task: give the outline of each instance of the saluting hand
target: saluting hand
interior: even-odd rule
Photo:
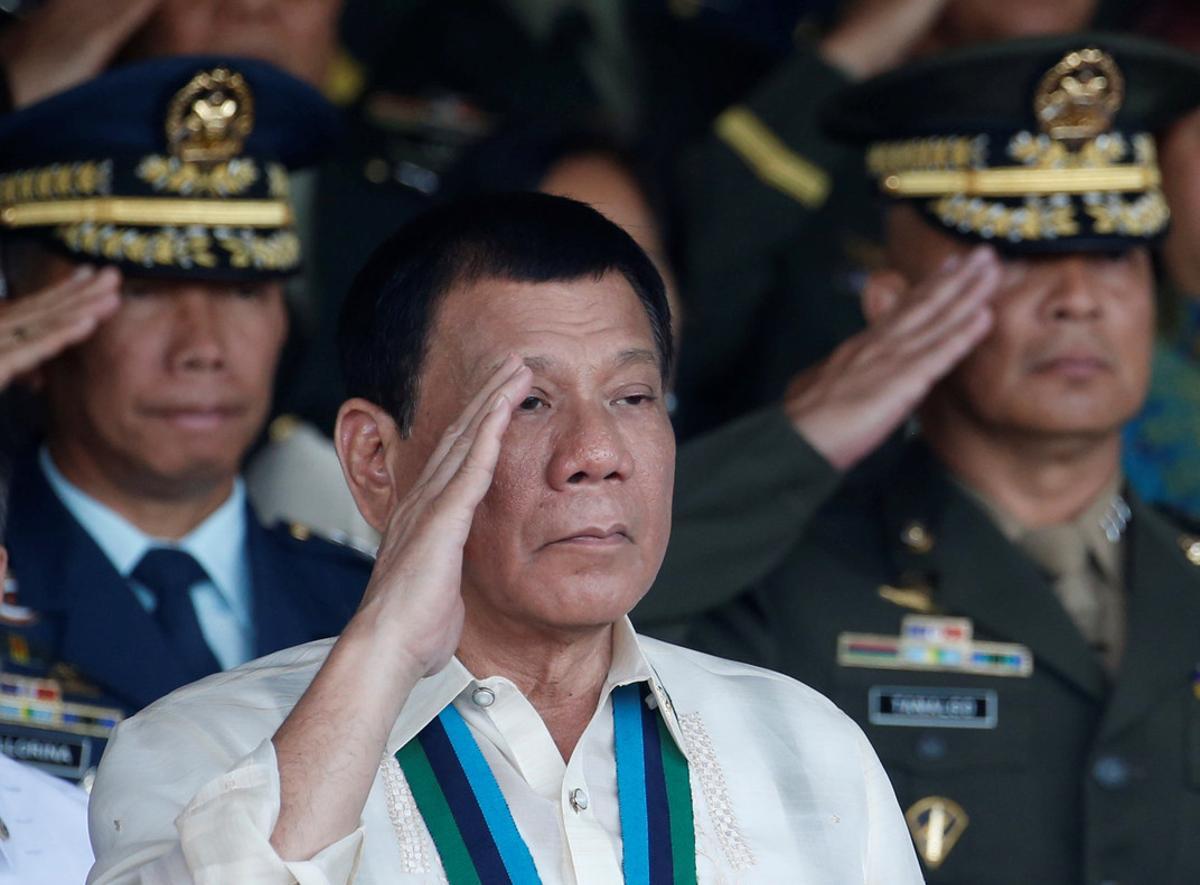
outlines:
[[[20,108],[85,82],[103,71],[132,36],[160,5],[161,0],[47,0],[26,17],[8,26],[0,40],[0,57],[6,70],[13,106]]]
[[[390,731],[401,708],[420,678],[443,669],[457,648],[466,615],[461,594],[463,552],[477,507],[490,487],[514,404],[528,395],[533,375],[512,355],[489,378],[453,424],[446,429],[411,491],[395,506],[386,524],[373,573],[361,604],[310,685],[273,738],[280,780],[280,812],[270,839],[281,858],[306,859],[356,828]]]
[[[444,668],[456,649],[463,629],[464,609],[461,593],[463,552],[477,507],[490,487],[501,449],[501,440],[512,416],[514,406],[528,395],[533,374],[514,356],[509,356],[483,385],[455,422],[446,429],[410,493],[397,504],[383,533],[373,574],[356,619],[364,617],[388,631],[410,660],[417,675],[430,675]]]
[[[821,42],[819,49],[825,59],[856,80],[876,75],[897,66],[908,58],[913,50],[937,22],[948,4],[948,0],[858,0],[850,5],[840,21]]]
[[[993,319],[990,306],[1002,275],[998,259],[990,247],[978,247],[964,259],[953,257],[936,273],[911,290],[865,330],[843,342],[825,361],[797,376],[788,389],[784,406],[797,431],[836,468],[848,469],[880,445],[911,414],[934,385],[954,368],[989,332]]]
[[[0,389],[4,388],[18,375],[31,369],[65,349],[86,339],[102,321],[118,309],[120,302],[119,292],[120,274],[112,267],[99,271],[85,264],[64,280],[16,301],[0,302]]]

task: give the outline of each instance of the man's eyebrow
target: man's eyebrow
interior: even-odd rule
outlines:
[[[627,365],[638,363],[648,363],[656,367],[658,366],[660,362],[658,354],[651,350],[640,348],[623,351],[615,362],[617,367],[623,367]]]
[[[657,367],[659,363],[659,356],[654,351],[642,348],[634,348],[620,352],[613,362],[614,368],[622,368],[628,365],[644,363]],[[561,362],[550,357],[542,355],[528,355],[523,357],[523,364],[533,371],[544,374],[552,371]],[[487,366],[487,372],[494,372],[502,362],[498,361]]]

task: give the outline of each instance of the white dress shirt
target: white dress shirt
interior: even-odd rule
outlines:
[[[190,533],[178,541],[162,539],[146,534],[126,519],[73,484],[58,469],[44,446],[39,453],[39,462],[49,484],[65,507],[97,544],[121,576],[125,578],[135,596],[146,611],[153,612],[156,604],[155,593],[129,577],[146,552],[153,547],[170,547],[188,552],[207,573],[211,580],[196,583],[189,590],[202,634],[222,668],[229,669],[253,658],[255,643],[252,610],[252,583],[246,543],[246,497],[242,480],[238,478],[228,499]]]
[[[625,619],[614,629],[613,660],[598,709],[566,763],[534,708],[507,678],[475,679],[457,659],[415,687],[392,730],[357,829],[304,862],[284,862],[268,842],[280,809],[278,770],[271,737],[324,662],[333,639],[286,650],[180,689],[119,726],[105,754],[92,795],[89,826],[97,862],[90,883],[388,883],[445,882],[435,848],[393,754],[452,702],[463,716],[498,783],[544,882],[589,884],[621,882],[621,846],[610,691],[621,684],[648,681],[670,732],[688,759],[694,807],[698,879],[702,882],[735,882],[904,885],[922,882],[912,845],[887,777],[860,729],[825,698],[788,677],[639,637]]]
[[[72,784],[0,754],[0,885],[59,885],[82,882],[93,861],[87,833],[87,793]]]

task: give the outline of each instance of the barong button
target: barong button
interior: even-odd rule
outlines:
[[[472,694],[472,700],[475,705],[485,708],[491,706],[495,700],[495,693],[490,689],[486,687],[477,687]]]
[[[580,788],[576,788],[571,791],[569,798],[571,806],[577,813],[587,809],[589,804],[588,796],[584,790]]]

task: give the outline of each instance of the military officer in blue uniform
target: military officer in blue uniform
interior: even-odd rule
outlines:
[[[792,500],[793,519],[762,538],[728,520],[725,535],[745,537],[746,551],[687,585],[655,585],[653,607],[695,613],[701,595],[708,610],[692,622],[686,640],[699,648],[780,669],[825,692],[861,725],[887,768],[930,883],[1179,883],[1200,881],[1200,600],[1200,541],[1194,529],[1155,511],[1130,490],[1121,468],[1121,428],[1146,398],[1154,337],[1154,286],[1148,250],[1169,224],[1153,136],[1200,101],[1200,60],[1154,43],[1100,33],[996,43],[930,59],[848,89],[826,110],[829,131],[866,149],[869,174],[886,207],[888,268],[873,275],[863,294],[869,330],[847,341],[807,382],[822,385],[831,372],[860,375],[865,342],[891,341],[873,357],[896,370],[875,377],[876,388],[948,346],[931,331],[946,316],[979,333],[955,354],[945,378],[922,388],[903,378],[892,399],[915,396],[914,425],[900,448],[864,458],[868,444],[843,457],[810,432],[824,467],[780,439],[777,456],[763,455],[752,473],[774,472],[777,500]],[[859,423],[874,394],[859,387],[839,424]],[[695,559],[704,551],[675,549],[666,558]]]
[[[265,528],[249,507],[238,469],[267,418],[276,364],[287,331],[282,282],[300,268],[300,252],[287,193],[287,170],[318,160],[337,132],[330,109],[314,90],[263,62],[180,56],[121,68],[6,117],[0,124],[0,224],[9,297],[20,299],[51,285],[113,277],[121,292],[120,306],[82,342],[36,369],[30,378],[46,417],[41,443],[13,464],[7,542],[12,578],[0,616],[0,671],[23,680],[24,707],[0,722],[9,732],[59,714],[36,700],[53,701],[57,688],[75,701],[127,715],[186,682],[278,649],[338,633],[364,589],[370,565],[361,555],[312,537],[301,526]]]

